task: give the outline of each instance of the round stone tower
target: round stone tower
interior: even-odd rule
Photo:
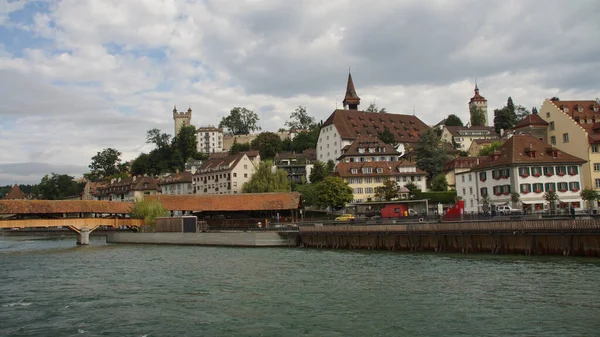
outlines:
[[[183,126],[187,126],[191,125],[192,110],[190,106],[186,112],[178,112],[176,108],[176,106],[175,105],[173,110],[174,128],[174,136],[178,135],[179,131]]]

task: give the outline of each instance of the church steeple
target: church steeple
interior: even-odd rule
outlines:
[[[358,106],[360,103],[360,99],[356,92],[353,82],[352,77],[350,72],[349,72],[346,92],[345,97],[343,101],[343,105],[345,109],[352,110],[358,110]]]

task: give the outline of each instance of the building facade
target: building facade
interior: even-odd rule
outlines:
[[[142,199],[147,196],[159,194],[160,188],[158,185],[158,180],[149,176],[130,176],[132,177],[120,178],[115,178],[110,181],[112,182],[96,188],[96,199],[101,200],[125,202],[134,202]]]
[[[470,170],[456,174],[456,185],[457,195],[465,201],[465,211],[469,213],[476,213],[484,210],[485,198],[487,198],[491,207],[502,205],[510,205],[528,212],[539,212],[548,209],[548,203],[543,196],[545,192],[553,191],[557,193],[558,199],[558,207],[567,208],[572,206],[580,210],[583,206],[580,194],[581,187],[581,166],[586,160],[577,157],[553,147],[534,137],[527,135],[515,135],[508,140],[492,155],[488,157]],[[519,200],[516,205],[511,197],[514,192],[519,193]]]
[[[474,156],[476,157],[458,157],[448,161],[445,163],[443,172],[444,172],[448,185],[449,190],[456,188],[456,180],[455,178],[457,174],[469,171],[478,165],[485,157]]]
[[[174,130],[174,136],[178,135],[180,129],[184,126],[191,126],[192,111],[190,107],[186,112],[178,112],[176,106],[175,106],[173,110]]]
[[[290,181],[296,184],[303,184],[310,183],[310,175],[314,166],[314,162],[316,161],[316,151],[313,149],[306,149],[302,153],[288,152],[277,153],[274,159],[274,168],[284,170],[287,174]]]
[[[512,131],[512,134],[529,135],[535,137],[544,142],[549,143],[549,140],[547,139],[548,127],[549,124],[537,114],[531,114],[517,122]]]
[[[563,151],[567,151],[578,157],[585,159],[587,162],[582,165],[581,176],[582,174],[582,183],[585,188],[593,188],[600,191],[600,100],[565,101],[549,99],[545,100],[540,110],[539,116],[548,123],[547,134],[547,138],[550,144]]]
[[[342,154],[342,150],[353,143],[360,136],[376,136],[387,129],[393,136],[397,144],[396,150],[402,155],[419,141],[422,134],[430,127],[413,115],[408,115],[359,111],[360,99],[355,90],[351,75],[349,75],[344,103],[345,110],[336,109],[322,125],[317,145],[317,160],[324,162],[331,160],[336,161]]]
[[[211,126],[206,127],[201,127],[197,129],[197,151],[203,153],[219,153],[223,152],[223,129]]]
[[[244,183],[249,181],[251,177],[257,168],[260,161],[260,156],[256,154],[239,153],[234,155],[222,154],[216,154],[211,156],[208,160],[204,161],[193,176],[192,181],[194,194],[237,194],[242,193],[242,188]]]
[[[415,163],[410,162],[406,160],[391,162],[376,161],[362,162],[339,162],[335,169],[335,175],[344,179],[349,185],[353,189],[354,199],[352,203],[358,203],[372,201],[376,201],[376,188],[383,186],[384,181],[391,180],[396,182],[399,187],[403,187],[407,184],[412,183],[425,192],[427,187],[426,183],[427,173],[417,168]]]
[[[192,173],[185,171],[183,172],[179,172],[165,176],[161,177],[159,180],[159,184],[161,189],[161,193],[164,194],[180,195],[193,194]]]
[[[499,138],[493,127],[471,127],[449,126],[443,126],[441,138],[443,142],[446,142],[452,144],[456,143],[456,149],[462,151],[468,151],[470,148],[474,140],[495,140]]]

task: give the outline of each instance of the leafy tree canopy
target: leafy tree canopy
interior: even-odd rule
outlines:
[[[291,185],[288,179],[287,174],[284,170],[278,169],[273,172],[273,163],[268,160],[260,162],[259,166],[248,182],[244,183],[242,189],[243,193],[255,193],[278,192],[291,192]]]
[[[39,185],[40,197],[46,200],[60,200],[72,196],[79,195],[83,191],[84,183],[77,183],[74,179],[74,177],[64,174],[51,173],[51,175],[45,175],[41,180]]]
[[[282,141],[279,135],[275,133],[271,132],[261,132],[251,143],[251,148],[260,152],[261,159],[273,159],[277,153],[281,151],[282,147]]]
[[[371,102],[365,111],[368,112],[383,113],[387,113],[386,109],[385,108],[381,108],[381,109],[373,102]]]
[[[227,129],[227,132],[232,135],[238,135],[249,134],[255,131],[260,131],[261,129],[257,124],[259,118],[257,114],[252,111],[242,107],[234,107],[230,112],[228,116],[222,118],[221,122],[220,122],[218,127]]]
[[[320,129],[315,125],[308,131],[304,131],[300,132],[296,135],[292,141],[291,147],[294,152],[300,153],[307,149],[315,149],[317,145]]]
[[[517,115],[515,106],[511,97],[508,97],[506,106],[500,109],[494,109],[494,124],[495,130],[498,134],[502,130],[510,129],[514,127],[517,121]]]
[[[328,169],[323,162],[319,161],[316,161],[313,165],[313,167],[309,175],[309,180],[312,184],[321,182],[322,181],[328,176],[331,171],[328,171]]]
[[[245,152],[250,150],[250,143],[237,143],[237,140],[234,140],[234,142],[231,147],[229,151],[229,154],[236,154],[241,152]]]
[[[391,145],[395,147],[397,146],[397,143],[393,134],[386,126],[383,131],[378,133],[378,138],[383,142],[387,144]]]
[[[450,114],[446,119],[444,125],[449,126],[464,126],[462,121],[458,116],[454,114]]]
[[[395,180],[388,179],[384,182],[382,186],[377,187],[375,190],[375,197],[380,200],[391,201],[389,200],[395,199],[399,197],[400,189],[398,185]]]
[[[135,202],[133,207],[131,211],[131,217],[133,218],[144,219],[144,225],[149,226],[152,231],[154,230],[155,222],[156,218],[161,217],[165,217],[169,215],[169,211],[166,210],[160,202],[159,200],[153,199],[139,199],[135,201]]]
[[[488,145],[488,146],[481,148],[478,155],[481,156],[489,156],[495,152],[503,143],[500,141],[493,141],[493,142]]]
[[[196,128],[190,125],[181,127],[179,132],[173,140],[173,147],[174,153],[177,149],[184,163],[187,159],[191,158],[196,154],[197,144],[197,137]]]
[[[431,181],[431,190],[434,191],[447,191],[448,189],[448,183],[446,179],[446,177],[444,173],[438,173]]]
[[[91,169],[91,173],[88,177],[96,177],[100,179],[104,178],[105,179],[123,172],[127,172],[127,166],[121,163],[121,152],[115,149],[111,148],[106,148],[91,158],[92,161],[89,167]]]
[[[584,188],[580,193],[580,195],[585,202],[586,200],[591,208],[591,203],[592,201],[600,199],[600,193],[594,189],[590,188]]]
[[[433,129],[428,129],[421,137],[414,150],[414,155],[416,159],[416,164],[420,169],[429,173],[429,177],[431,178],[442,172],[445,162],[450,158],[446,153],[444,147],[440,145],[440,139]]]
[[[321,207],[344,207],[345,205],[353,200],[353,191],[343,179],[339,177],[326,177],[323,181],[317,184],[317,205]]]
[[[309,130],[315,126],[315,120],[313,117],[309,116],[304,106],[300,106],[294,110],[290,115],[290,120],[285,122],[284,125],[290,129],[294,129],[298,131],[305,130]]]
[[[165,149],[170,146],[170,141],[171,137],[169,134],[165,133],[161,133],[160,129],[156,128],[147,131],[146,142],[146,143],[151,144],[155,144],[156,148],[160,150]]]

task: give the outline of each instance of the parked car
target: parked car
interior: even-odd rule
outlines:
[[[498,205],[496,208],[496,212],[500,215],[510,215],[521,214],[521,210],[513,208],[507,205]]]
[[[351,214],[344,214],[335,218],[335,221],[350,221],[355,219],[355,216]]]

